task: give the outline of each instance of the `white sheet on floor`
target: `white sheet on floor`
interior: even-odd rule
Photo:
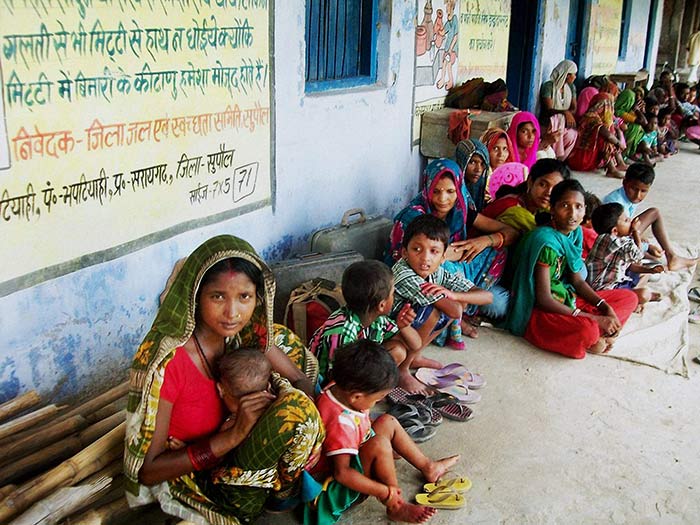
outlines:
[[[689,301],[687,295],[693,278],[694,268],[687,270],[658,274],[651,277],[648,287],[651,291],[660,292],[662,301],[646,303],[641,313],[633,313],[611,351],[604,356],[658,368],[669,374],[677,374],[688,378],[688,367],[689,333],[688,326]],[[698,250],[680,250],[680,254],[686,251],[691,253]]]

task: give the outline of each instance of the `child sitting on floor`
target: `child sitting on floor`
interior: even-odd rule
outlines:
[[[583,238],[582,257],[585,260],[594,244],[598,235],[595,230],[592,223],[592,214],[601,204],[600,199],[593,193],[586,191],[584,195],[585,209],[583,220],[581,226]]]
[[[671,123],[671,115],[673,111],[670,107],[660,109],[658,117],[659,121],[658,133],[659,149],[660,153],[666,156],[676,154],[678,150],[676,142],[677,136]]]
[[[332,376],[333,382],[317,399],[317,405],[327,432],[319,462],[310,472],[315,479],[323,483],[323,488],[313,501],[305,506],[304,519],[305,525],[334,523],[352,505],[364,495],[376,497],[386,508],[389,520],[417,523],[425,522],[436,513],[435,509],[407,502],[402,496],[397,479],[393,454],[397,453],[419,470],[428,482],[435,482],[460,459],[457,455],[434,461],[425,456],[394,417],[384,414],[371,423],[369,412],[398,382],[398,369],[386,350],[376,343],[368,340],[360,340],[336,350]]]
[[[646,144],[647,156],[642,152],[642,156],[646,162],[653,163],[661,159],[659,153],[659,120],[657,116],[650,113],[648,113],[646,126],[644,126],[644,135],[642,135],[642,139],[637,147],[637,151],[641,152],[643,147],[642,144]]]
[[[635,163],[630,166],[626,172],[621,188],[610,193],[603,198],[603,203],[617,202],[622,205],[628,216],[637,219],[638,230],[642,235],[650,227],[663,252],[654,246],[650,246],[646,249],[652,257],[659,257],[662,253],[666,255],[668,269],[672,271],[679,270],[690,267],[696,264],[699,259],[681,257],[674,251],[666,231],[660,211],[656,208],[649,208],[635,217],[635,211],[637,207],[646,197],[655,179],[654,169],[650,165],[642,163]]]
[[[445,221],[427,213],[416,218],[407,226],[402,242],[402,258],[392,267],[395,287],[395,301],[391,316],[396,318],[403,310],[405,304],[411,304],[416,316],[412,324],[421,338],[421,348],[425,347],[449,324],[451,319],[460,320],[467,306],[471,304],[481,305],[490,304],[493,299],[491,292],[476,288],[473,283],[461,276],[447,272],[441,265],[445,260],[445,253],[449,243],[449,229]],[[434,368],[443,368],[439,362],[431,360],[424,360],[433,362],[422,365]],[[466,333],[470,327],[464,325],[468,321],[462,321],[463,329]]]
[[[320,375],[327,379],[331,371],[335,351],[340,347],[361,339],[367,339],[383,345],[399,367],[399,385],[410,392],[422,391],[426,387],[410,375],[410,367],[423,366],[419,357],[419,351],[422,346],[421,337],[411,325],[416,315],[407,303],[396,316],[396,323],[388,317],[394,302],[394,289],[392,272],[386,265],[378,261],[368,260],[354,263],[344,271],[342,279],[342,293],[347,305],[333,312],[325,323],[315,331],[310,342],[310,351],[318,357]]]
[[[658,149],[658,119],[656,115],[650,114],[646,114],[646,124],[643,126],[644,132],[638,145],[637,150],[637,157],[649,165],[654,165],[655,161],[659,160]]]
[[[586,260],[588,271],[587,281],[595,291],[622,288],[632,289],[637,295],[640,305],[650,301],[658,301],[661,295],[652,292],[645,288],[640,273],[659,273],[663,271],[663,266],[659,264],[652,267],[647,267],[641,264],[643,257],[641,236],[638,230],[638,219],[632,220],[625,212],[622,205],[618,203],[610,203],[599,206],[593,213],[592,222],[595,230],[599,235]]]

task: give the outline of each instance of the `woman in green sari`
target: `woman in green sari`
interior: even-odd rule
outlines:
[[[622,118],[627,127],[624,134],[627,147],[623,154],[628,158],[633,156],[636,152],[639,144],[644,134],[643,126],[646,126],[646,118],[644,112],[644,99],[637,100],[635,92],[630,89],[624,89],[618,96],[615,102],[615,116]]]
[[[275,285],[271,271],[247,242],[223,234],[207,241],[194,251],[171,280],[153,325],[135,355],[131,371],[131,389],[129,393],[124,471],[127,479],[127,499],[132,507],[157,500],[165,512],[193,522],[231,525],[250,522],[262,512],[263,506],[280,509],[295,501],[304,469],[318,455],[324,432],[317,410],[309,396],[317,377],[317,363],[298,338],[285,328],[271,323]],[[237,397],[239,411],[228,418],[234,423],[222,426],[227,413],[217,390],[217,378],[213,376],[218,357],[239,347],[257,348],[265,353],[274,371],[271,392],[228,392]]]

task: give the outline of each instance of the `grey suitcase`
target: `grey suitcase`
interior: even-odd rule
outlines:
[[[292,291],[303,282],[319,277],[340,283],[342,279],[342,275],[346,267],[355,262],[364,260],[363,256],[355,251],[341,251],[343,252],[325,254],[315,253],[294,256],[293,258],[269,265],[276,279],[276,292],[275,296],[273,318],[275,322],[284,324],[285,309]]]
[[[393,224],[391,220],[385,217],[367,217],[363,209],[355,208],[345,212],[339,226],[321,229],[314,233],[310,242],[310,252],[330,253],[348,250],[354,250],[361,253],[367,259],[383,260],[383,253],[388,241]]]

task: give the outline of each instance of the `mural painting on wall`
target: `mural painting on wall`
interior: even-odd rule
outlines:
[[[618,59],[622,11],[622,2],[618,0],[598,0],[591,7],[590,42],[592,50],[592,61],[591,74],[598,75],[614,73]]]
[[[444,99],[447,92],[452,86],[474,77],[482,77],[488,81],[506,77],[507,57],[510,22],[510,0],[418,0],[418,5],[415,49],[416,59],[414,89],[413,144],[417,146],[420,135],[421,114],[444,107]]]
[[[181,231],[186,223],[213,222],[271,202],[270,14],[267,0],[131,0],[5,0],[0,7],[0,18],[5,22],[0,27],[0,68],[2,95],[0,130],[0,234],[3,240],[0,285],[33,274],[50,274],[51,266],[79,263],[81,257],[130,245],[139,247],[152,239]]]

